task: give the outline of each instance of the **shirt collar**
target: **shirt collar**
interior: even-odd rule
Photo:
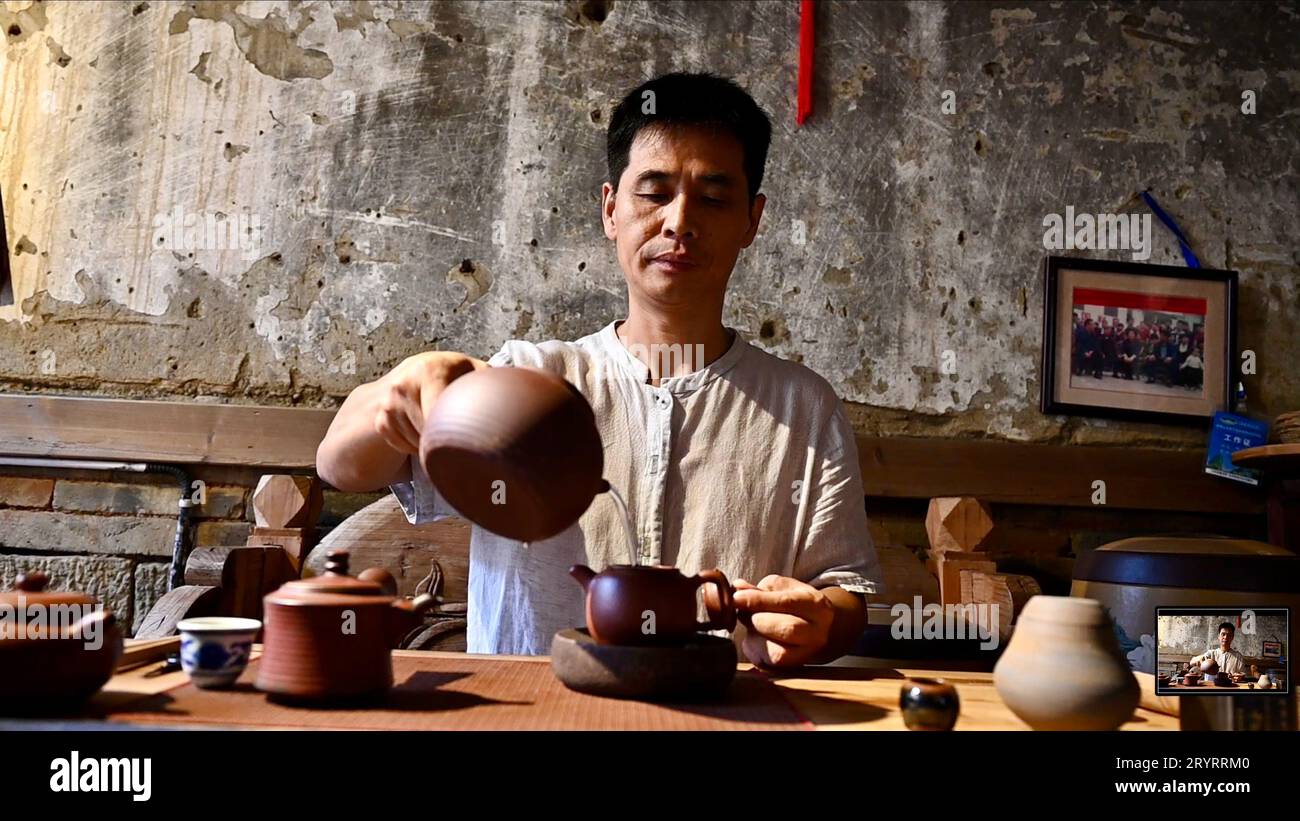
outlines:
[[[730,370],[742,359],[749,344],[737,330],[728,327],[724,328],[732,335],[732,341],[726,353],[705,367],[682,376],[660,379],[661,388],[677,395],[686,395],[698,390]],[[624,320],[620,319],[610,323],[601,330],[599,336],[602,346],[617,368],[641,384],[649,385],[650,371],[647,365],[633,355],[624,345],[615,330]]]

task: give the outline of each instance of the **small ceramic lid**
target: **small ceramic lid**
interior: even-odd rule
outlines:
[[[15,578],[14,588],[10,591],[0,592],[0,603],[14,608],[33,605],[50,606],[71,605],[94,606],[98,599],[82,592],[50,591],[45,590],[50,580],[48,574],[41,571],[20,574]]]
[[[379,581],[358,578],[348,575],[349,551],[342,549],[328,551],[323,575],[287,582],[267,597],[267,601],[278,604],[311,604],[334,605],[346,603],[355,597],[357,604],[382,604],[393,598]]]

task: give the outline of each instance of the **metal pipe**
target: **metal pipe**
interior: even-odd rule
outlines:
[[[175,466],[153,463],[116,462],[112,461],[0,456],[0,466],[114,471],[113,470],[171,475],[180,485],[176,531],[172,553],[172,562],[168,582],[168,591],[172,590],[183,583],[183,569],[189,553],[189,530],[190,512],[194,504],[190,496],[191,488],[188,473],[183,469]]]
[[[110,461],[15,457],[0,456],[0,466],[12,466],[71,469],[106,470],[123,470],[137,472],[145,472],[147,467],[145,463],[114,462]]]
[[[151,473],[161,473],[173,476],[179,483],[180,493],[178,504],[177,526],[173,549],[172,565],[169,579],[168,590],[170,591],[183,584],[183,574],[185,563],[188,557],[188,529],[190,510],[193,505],[190,495],[190,481],[187,472],[178,467],[154,463],[148,463],[144,471]]]

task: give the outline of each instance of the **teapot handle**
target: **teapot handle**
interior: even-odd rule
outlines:
[[[736,611],[733,599],[733,588],[724,574],[719,569],[708,569],[700,572],[694,579],[697,587],[705,584],[712,583],[717,587],[720,605],[719,611],[706,622],[697,624],[700,630],[712,630],[719,629],[734,630],[736,623]]]

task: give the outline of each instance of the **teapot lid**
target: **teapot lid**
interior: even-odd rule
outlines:
[[[43,571],[34,571],[29,573],[21,573],[15,578],[13,590],[0,592],[0,605],[8,605],[13,608],[34,605],[48,606],[71,605],[92,606],[97,603],[97,598],[86,593],[67,591],[45,591],[51,577]]]
[[[326,602],[325,596],[334,594],[383,598],[390,595],[379,581],[358,578],[348,575],[349,552],[344,549],[329,550],[323,575],[286,582],[272,594],[278,601],[295,602]]]

